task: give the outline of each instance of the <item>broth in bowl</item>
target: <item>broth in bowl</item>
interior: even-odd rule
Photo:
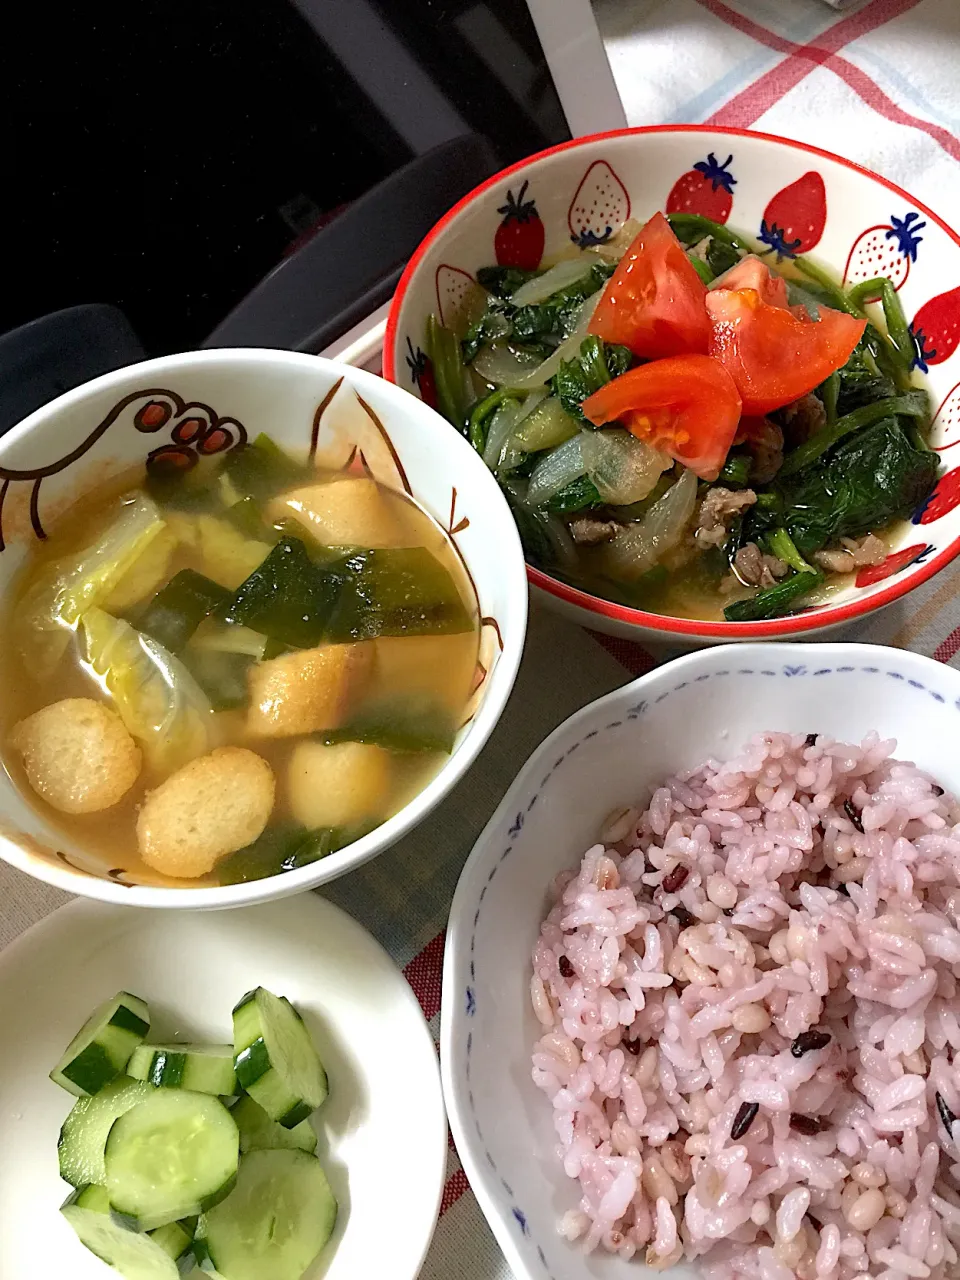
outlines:
[[[412,499],[381,484],[357,461],[339,472],[302,464],[262,434],[253,442],[181,472],[176,454],[81,497],[61,520],[54,544],[34,551],[22,571],[1,649],[5,680],[3,759],[12,781],[39,811],[78,844],[157,883],[234,884],[305,866],[376,828],[427,785],[451,752],[475,686],[480,630],[476,592],[450,537]]]

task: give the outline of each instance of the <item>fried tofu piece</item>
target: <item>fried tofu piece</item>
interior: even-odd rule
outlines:
[[[123,614],[158,591],[170,577],[169,565],[179,540],[174,531],[167,526],[156,535],[116,584],[101,605],[104,610],[116,616]]]
[[[278,521],[292,517],[302,523],[315,541],[327,546],[344,546],[371,549],[409,545],[409,535],[376,481],[365,477],[344,477],[294,490],[274,500],[268,508],[268,519]]]
[[[194,552],[199,571],[230,591],[236,590],[264,561],[272,549],[270,544],[246,536],[228,521],[208,514],[192,515],[172,512],[167,518],[170,527],[180,543]]]
[[[477,639],[473,633],[459,633],[451,635],[432,635],[381,637],[374,641],[376,652],[375,672],[370,691],[370,700],[433,700],[456,717],[461,714],[471,692],[477,663]]]
[[[101,703],[85,697],[61,700],[44,708],[16,724],[11,735],[12,746],[20,753],[30,786],[54,808],[64,813],[79,814],[98,812],[116,804],[135,783],[141,771],[142,757],[140,749],[116,713]]]
[[[293,817],[307,828],[348,827],[385,817],[391,788],[391,758],[389,752],[378,746],[352,742],[346,742],[329,745],[314,741],[298,743],[292,752],[287,771],[288,798]]]
[[[249,672],[250,704],[247,720],[247,732],[256,737],[284,737],[335,729],[345,722],[369,678],[373,663],[374,651],[371,642],[320,646],[312,649],[294,651],[257,664]]]
[[[190,879],[210,872],[221,857],[245,847],[261,834],[273,810],[276,780],[268,763],[249,749],[230,746],[219,748],[186,764],[148,794],[137,819],[137,840],[142,861],[168,877]]]

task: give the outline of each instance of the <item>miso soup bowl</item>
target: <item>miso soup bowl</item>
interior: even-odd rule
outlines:
[[[943,471],[935,493],[898,531],[885,562],[852,575],[827,599],[790,617],[740,623],[671,617],[618,604],[577,589],[530,564],[530,584],[550,607],[595,630],[638,640],[669,640],[673,645],[797,637],[824,632],[863,617],[900,598],[933,576],[960,551],[960,348],[942,325],[955,325],[960,314],[960,235],[905,190],[841,157],[782,137],[729,128],[678,125],[637,128],[583,137],[536,154],[498,173],[466,196],[435,225],[410,260],[395,293],[387,325],[384,352],[384,375],[422,397],[432,398],[435,386],[425,363],[425,325],[431,313],[450,324],[478,268],[498,262],[524,266],[547,265],[574,242],[584,246],[608,240],[629,217],[643,222],[658,210],[703,212],[750,238],[760,252],[771,254],[786,221],[804,223],[803,250],[847,284],[864,278],[863,270],[888,272],[917,335],[923,329],[923,361],[935,416],[930,442],[942,455]],[[508,206],[522,202],[527,221],[509,223],[510,235],[497,235]],[[728,175],[712,185],[703,172]]]
[[[376,376],[314,356],[270,350],[226,349],[171,356],[138,364],[93,380],[41,408],[0,438],[0,618],[9,611],[18,572],[40,538],[56,544],[58,518],[84,491],[136,466],[189,468],[203,455],[225,452],[264,431],[294,456],[335,467],[361,463],[377,480],[412,497],[448,534],[476,594],[481,631],[474,692],[452,752],[435,777],[405,807],[371,833],[309,866],[260,880],[224,886],[196,886],[152,876],[137,862],[132,832],[130,866],[115,866],[93,848],[82,848],[32,805],[0,770],[0,857],[25,873],[76,895],[135,906],[206,909],[239,906],[302,892],[337,878],[379,854],[416,826],[465,774],[496,724],[511,691],[522,652],[527,616],[527,588],[521,544],[498,484],[471,448],[438,414],[405,391]]]

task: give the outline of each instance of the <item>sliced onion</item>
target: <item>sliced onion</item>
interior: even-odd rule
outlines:
[[[650,509],[641,521],[629,525],[603,548],[605,567],[610,575],[625,581],[635,580],[657,564],[665,554],[678,544],[692,517],[696,502],[697,478],[692,471],[685,469],[680,478]]]
[[[536,355],[513,350],[504,343],[498,342],[481,348],[471,366],[480,376],[496,386],[518,387],[524,384],[531,371],[536,372],[543,364]],[[533,380],[531,385],[537,385],[537,380]]]
[[[490,469],[495,469],[500,459],[501,453],[523,411],[522,403],[515,400],[507,400],[496,409],[491,420],[483,453],[483,460]]]
[[[552,450],[536,466],[531,476],[527,496],[528,503],[533,506],[540,506],[586,472],[586,467],[583,456],[582,439],[588,433],[580,432],[577,436]]]
[[[557,373],[562,363],[578,354],[581,342],[587,334],[590,321],[603,293],[602,289],[587,297],[584,302],[579,314],[576,326],[570,334],[542,364],[516,383],[510,384],[518,389],[524,389],[544,384]]]
[[[550,396],[537,406],[532,414],[526,415],[522,425],[518,423],[513,442],[518,450],[528,453],[558,446],[578,433],[581,424],[565,410],[556,396]]]
[[[519,307],[540,303],[560,291],[569,287],[589,274],[595,264],[588,258],[582,255],[576,258],[559,262],[541,276],[533,278],[517,289],[510,299],[512,305]]]
[[[492,466],[497,475],[501,475],[514,469],[524,461],[525,455],[517,439],[517,432],[522,429],[529,419],[548,396],[548,392],[545,388],[529,393],[524,399],[520,413],[514,420],[511,433],[502,446],[498,460]]]
[[[480,351],[471,366],[491,383],[517,390],[531,390],[542,386],[559,370],[561,363],[577,354],[603,290],[598,290],[584,301],[575,328],[547,359],[539,364],[529,354],[513,351],[504,344],[495,344]]]
[[[583,440],[583,456],[587,473],[605,502],[615,505],[625,505],[642,500],[652,491],[662,473],[673,465],[673,458],[651,447],[624,430],[612,429],[589,433]]]

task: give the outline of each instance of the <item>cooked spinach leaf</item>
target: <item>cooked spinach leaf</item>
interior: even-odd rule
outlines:
[[[784,526],[802,555],[808,555],[844,537],[857,537],[910,514],[933,490],[939,466],[938,455],[915,447],[897,418],[887,417],[848,436],[803,469],[778,481],[769,491],[774,501],[751,509],[747,522],[749,537],[755,541],[768,530]]]
[[[627,370],[633,358],[629,349],[623,346],[605,343],[591,334],[582,341],[578,355],[571,360],[562,362],[559,370],[549,382],[565,410],[583,421],[581,410],[583,400],[604,385]]]
[[[539,303],[516,307],[510,301],[511,294],[525,281],[502,274],[490,275],[486,272],[507,273],[514,269],[492,268],[478,272],[478,281],[491,292],[486,311],[467,331],[462,344],[463,360],[468,363],[473,360],[482,346],[495,340],[510,340],[519,344],[548,345],[541,353],[545,359],[549,350],[572,332],[578,321],[583,301],[602,287],[614,272],[616,265],[598,259],[585,276]],[[513,273],[531,278],[535,273]],[[506,283],[513,283],[513,289],[506,290]]]
[[[537,270],[531,271],[505,266],[489,266],[479,268],[476,273],[476,278],[481,287],[500,298],[508,298],[524,284],[543,272]]]
[[[760,591],[753,597],[732,603],[724,608],[724,617],[727,621],[738,622],[754,621],[782,616],[793,612],[795,603],[823,581],[823,574],[818,571],[798,572],[773,586]]]
[[[547,510],[558,513],[571,513],[601,505],[602,501],[600,494],[593,482],[588,476],[582,475],[571,482],[543,504]]]
[[[721,276],[740,261],[740,251],[732,244],[713,235],[706,250],[706,260],[715,277]]]

